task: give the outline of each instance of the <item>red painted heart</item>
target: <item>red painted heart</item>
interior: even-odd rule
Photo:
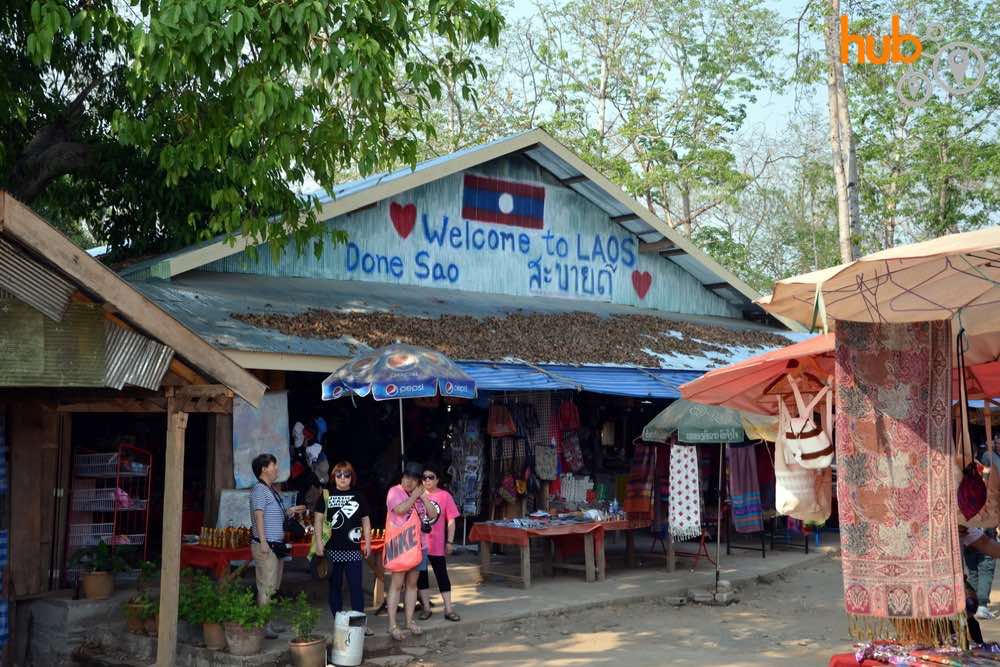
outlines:
[[[650,273],[645,271],[641,272],[637,270],[632,272],[631,277],[633,286],[636,293],[640,299],[644,299],[652,284],[652,277]]]
[[[401,238],[406,239],[412,231],[415,225],[417,212],[414,204],[401,205],[393,201],[390,205],[390,215],[392,223]]]

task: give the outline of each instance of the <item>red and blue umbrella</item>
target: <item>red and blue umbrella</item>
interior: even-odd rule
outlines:
[[[402,399],[411,398],[432,397],[438,394],[447,397],[473,399],[477,396],[476,382],[445,355],[434,350],[397,343],[379,349],[366,351],[357,355],[326,378],[322,384],[322,400],[334,400],[348,395],[364,397],[370,395],[377,401],[400,400],[400,432],[402,449],[403,430]]]

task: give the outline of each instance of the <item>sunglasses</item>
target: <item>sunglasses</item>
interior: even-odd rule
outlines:
[[[335,475],[336,478],[344,479],[348,479],[352,478],[352,473],[348,472],[336,472]]]
[[[437,479],[435,475],[431,474],[423,475],[423,479],[426,480],[432,481]]]

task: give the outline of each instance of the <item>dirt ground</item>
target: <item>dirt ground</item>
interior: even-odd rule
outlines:
[[[553,667],[595,665],[637,666],[646,665],[711,665],[720,667],[797,666],[826,665],[831,654],[852,648],[842,604],[842,587],[839,561],[830,559],[808,567],[793,575],[758,579],[756,584],[739,592],[739,603],[724,607],[689,605],[677,607],[648,604],[600,609],[542,619],[517,626],[513,632],[499,636],[489,631],[467,636],[464,642],[447,642],[429,650],[416,664],[425,667],[479,666],[484,667]]]

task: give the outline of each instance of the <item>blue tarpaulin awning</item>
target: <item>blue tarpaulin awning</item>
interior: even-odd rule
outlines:
[[[484,362],[457,362],[460,368],[475,379],[477,387],[481,390],[503,391],[528,390],[575,390],[630,397],[672,399],[680,398],[679,386],[702,375],[702,371],[674,370],[597,366],[573,366],[569,365]]]

